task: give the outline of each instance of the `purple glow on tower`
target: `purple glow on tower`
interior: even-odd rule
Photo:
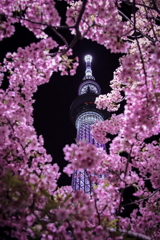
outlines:
[[[89,54],[85,56],[86,65],[85,78],[84,76],[83,81],[79,88],[78,93],[79,97],[78,100],[83,98],[83,104],[79,105],[81,106],[82,105],[86,107],[80,107],[77,115],[76,116],[75,126],[77,130],[77,142],[81,140],[86,141],[86,143],[90,143],[94,144],[97,148],[101,147],[105,149],[105,145],[104,144],[100,144],[95,141],[91,133],[91,126],[97,121],[103,121],[104,119],[100,113],[97,110],[93,102],[93,96],[96,96],[95,97],[99,95],[101,90],[99,85],[95,82],[95,78],[92,75],[91,64],[92,58]],[[92,186],[87,175],[86,170],[80,171],[75,170],[73,174],[72,175],[72,185],[73,191],[83,189],[85,193],[91,194],[92,190]],[[89,102],[86,102],[86,98],[87,100]],[[89,100],[92,98],[92,101]]]
[[[82,141],[86,141],[86,143],[91,143],[95,145],[97,147],[101,147],[105,149],[105,144],[100,144],[95,141],[91,133],[91,126],[97,121],[102,121],[103,119],[103,117],[99,114],[95,112],[87,111],[89,112],[85,112],[80,115],[79,116],[76,121],[77,137],[77,141],[84,140]],[[86,172],[84,169],[82,172],[75,170],[72,176],[72,185],[73,191],[74,191],[82,189],[84,190],[84,192],[91,194],[92,190],[92,185],[91,185]]]
[[[91,133],[91,126],[97,121],[103,121],[103,117],[99,114],[95,112],[89,111],[87,111],[78,116],[78,117],[75,124],[77,131],[77,141],[84,140],[82,141],[86,141],[86,143],[91,143],[95,145],[97,147],[103,147],[104,149],[105,145],[104,144],[100,144],[95,141]]]

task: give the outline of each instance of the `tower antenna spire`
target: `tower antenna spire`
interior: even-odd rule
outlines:
[[[91,64],[92,60],[92,56],[88,54],[88,55],[85,56],[86,67],[85,76],[92,76]]]

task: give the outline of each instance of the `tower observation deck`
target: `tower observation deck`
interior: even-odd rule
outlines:
[[[102,146],[105,150],[105,146],[104,144],[100,144],[95,141],[91,133],[91,126],[97,121],[103,121],[103,120],[108,118],[110,114],[106,111],[97,109],[95,103],[95,98],[101,93],[101,89],[99,85],[95,80],[95,79],[92,75],[92,71],[91,66],[92,58],[89,54],[85,56],[86,68],[85,75],[82,82],[79,87],[78,90],[78,96],[72,103],[70,109],[70,117],[72,122],[75,126],[77,130],[77,142],[81,140],[86,141],[86,143],[90,143],[94,144],[97,148]],[[74,191],[82,189],[85,190],[83,191],[90,194],[92,191],[92,187],[89,180],[86,172],[84,168],[84,170],[80,172],[76,169],[72,175],[72,185],[73,191]]]

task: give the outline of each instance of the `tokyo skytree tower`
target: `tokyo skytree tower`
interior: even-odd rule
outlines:
[[[92,59],[91,55],[87,55],[85,56],[86,68],[85,75],[82,82],[79,87],[78,90],[78,96],[73,102],[71,105],[70,110],[70,117],[72,122],[75,126],[77,130],[77,142],[81,140],[86,141],[86,143],[90,143],[94,144],[97,148],[102,146],[105,150],[105,146],[104,144],[100,144],[95,141],[91,133],[91,126],[97,121],[102,121],[107,118],[109,117],[109,113],[103,110],[103,111],[97,109],[95,103],[94,105],[95,99],[101,92],[101,89],[99,85],[95,80],[95,79],[92,75],[91,65]],[[92,191],[92,185],[91,185],[86,172],[85,169],[81,172],[75,170],[73,174],[72,175],[72,185],[73,191],[83,189],[86,193],[90,194]]]

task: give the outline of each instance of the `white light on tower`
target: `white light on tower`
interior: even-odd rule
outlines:
[[[87,55],[85,56],[86,68],[85,75],[88,76],[92,76],[91,64],[92,60],[92,56],[91,55]]]
[[[90,55],[86,55],[85,57],[85,61],[86,63],[89,62],[91,63],[92,61],[92,56]]]

